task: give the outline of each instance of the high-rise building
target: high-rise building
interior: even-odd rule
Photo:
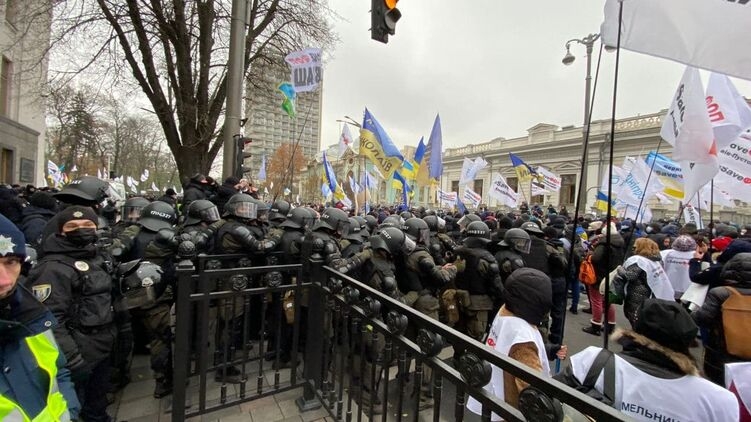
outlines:
[[[246,162],[246,166],[250,167],[252,178],[256,178],[264,153],[268,163],[275,151],[284,143],[294,144],[299,141],[295,154],[303,154],[305,162],[313,158],[320,149],[321,141],[321,118],[322,104],[321,85],[317,90],[298,94],[296,104],[296,118],[290,118],[281,106],[284,96],[277,88],[280,83],[290,80],[290,71],[283,59],[279,58],[275,63],[267,63],[258,61],[252,65],[250,76],[246,82],[245,114],[248,120],[245,126],[245,136],[253,140],[250,149],[253,154]]]

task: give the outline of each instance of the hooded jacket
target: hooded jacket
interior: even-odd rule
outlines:
[[[600,281],[609,273],[615,269],[619,265],[623,263],[625,254],[625,243],[623,237],[615,231],[611,235],[610,249],[608,248],[605,236],[599,239],[593,250],[592,259],[592,263],[594,267],[598,286]]]
[[[22,219],[19,227],[23,232],[28,243],[35,246],[41,243],[43,230],[48,221],[56,214],[54,211],[47,209],[30,205],[29,205],[22,210]]]

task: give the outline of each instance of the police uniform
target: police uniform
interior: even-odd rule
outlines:
[[[109,357],[115,341],[115,334],[111,277],[104,267],[104,262],[94,244],[75,244],[66,236],[56,234],[45,239],[44,246],[47,254],[31,272],[26,282],[36,297],[50,309],[59,322],[54,331],[58,343],[65,356],[83,406],[80,414],[85,421],[109,421],[106,411],[107,403],[106,395],[109,378]],[[71,207],[62,212],[61,221],[75,219],[92,219],[93,211],[79,207]]]

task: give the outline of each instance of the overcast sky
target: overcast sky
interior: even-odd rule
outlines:
[[[497,137],[513,138],[526,135],[527,129],[541,122],[562,126],[582,123],[586,56],[584,46],[574,45],[571,50],[577,59],[570,67],[561,64],[567,40],[598,32],[602,21],[604,1],[582,0],[507,1],[503,0],[402,0],[397,5],[403,15],[387,45],[370,39],[370,0],[330,0],[330,7],[341,16],[334,27],[341,40],[333,52],[329,50],[324,72],[322,131],[322,147],[338,142],[341,125],[336,120],[348,115],[361,122],[363,109],[367,106],[384,127],[398,146],[416,145],[422,135],[428,138],[436,112],[441,114],[444,148],[484,142]],[[621,57],[617,117],[652,113],[667,108],[684,69],[684,65],[623,50]],[[611,113],[615,54],[603,52],[600,79],[594,106],[594,119],[607,118]],[[740,92],[747,97],[751,96],[751,83],[733,79]],[[599,41],[593,54],[593,78],[599,49]]]

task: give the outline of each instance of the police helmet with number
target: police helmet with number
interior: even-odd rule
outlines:
[[[412,249],[414,249],[414,242],[406,238],[405,234],[400,229],[393,227],[386,227],[381,230],[379,234],[370,238],[372,243],[375,239],[376,244],[371,243],[371,246],[375,249],[383,249],[393,256],[405,251],[405,242],[409,240],[411,245],[413,245]]]
[[[286,218],[279,226],[283,228],[288,228],[301,229],[305,227],[307,223],[307,221],[311,219],[309,210],[303,207],[298,207],[291,210],[288,214]]]
[[[139,222],[142,227],[155,232],[164,229],[172,228],[177,219],[176,213],[174,209],[171,205],[161,201],[154,201],[143,208]]]
[[[314,229],[315,230],[322,228],[328,229],[333,231],[340,235],[346,232],[349,221],[348,215],[340,209],[331,207],[322,212],[319,220]]]
[[[537,234],[542,235],[543,233],[538,224],[530,221],[531,222],[526,222],[522,224],[520,228],[525,231],[529,233]]]
[[[377,226],[378,226],[378,222],[376,217],[372,215],[368,214],[364,218],[368,227],[369,232],[372,234]]]
[[[218,221],[221,217],[218,209],[215,204],[210,201],[204,199],[192,201],[188,208],[185,224],[187,226],[194,225],[203,222],[210,224]]]
[[[414,217],[405,221],[403,229],[406,231],[407,236],[418,244],[427,244],[429,241],[430,232],[427,223],[423,220],[419,218]]]
[[[488,226],[484,222],[478,221],[474,221],[469,224],[466,228],[465,233],[467,237],[477,238],[489,241],[490,239],[490,230]]]
[[[63,202],[81,205],[93,203],[101,203],[108,196],[107,192],[110,185],[105,181],[93,176],[84,176],[74,180],[67,185],[59,192],[55,194],[55,198]]]

